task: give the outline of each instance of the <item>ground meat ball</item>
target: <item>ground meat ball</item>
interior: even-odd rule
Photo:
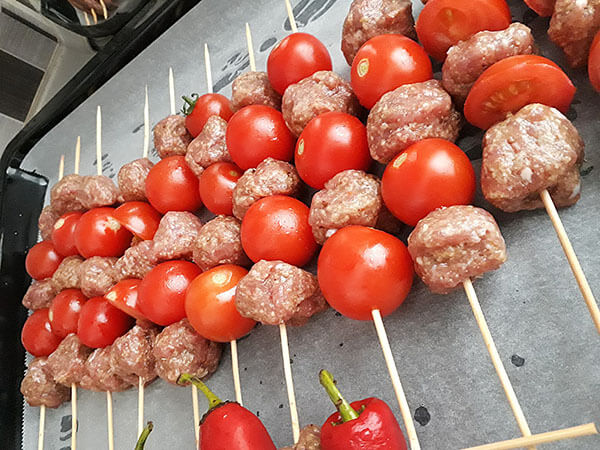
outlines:
[[[146,201],[147,198],[145,192],[145,180],[153,164],[148,158],[140,158],[125,164],[121,168],[118,173],[118,183],[123,201]]]
[[[219,116],[214,115],[209,118],[203,128],[196,138],[189,144],[185,158],[186,162],[190,168],[197,176],[201,175],[205,168],[217,162],[231,162],[231,158],[226,145],[226,134],[227,122]]]
[[[233,81],[232,88],[232,97],[231,102],[233,111],[236,111],[246,106],[253,105],[263,105],[271,107],[278,110],[281,109],[281,97],[272,86],[269,80],[266,72],[249,71],[239,76]]]
[[[360,111],[360,106],[356,97],[353,92],[350,84],[332,71],[319,71],[288,87],[283,94],[282,103],[282,113],[288,127],[294,135],[298,136],[311,119],[326,112],[337,111],[357,115]]]
[[[353,60],[360,47],[367,41],[376,36],[384,34],[402,34],[416,40],[416,34],[414,26],[414,19],[412,13],[412,2],[408,0],[353,0],[343,25],[341,49],[348,64],[352,65]]]
[[[48,366],[47,358],[43,357],[39,357],[32,360],[21,384],[21,392],[29,405],[34,407],[44,405],[49,408],[56,408],[66,401],[70,400],[70,390],[64,386],[56,383]]]
[[[404,85],[383,95],[371,110],[367,123],[367,133],[370,152],[372,157],[379,162],[386,164],[407,147],[426,138],[440,138],[454,142],[457,138],[460,130],[461,116],[454,108],[450,95],[442,88],[440,80],[430,80],[425,82]]]
[[[236,292],[236,307],[242,316],[251,318],[264,324],[275,325],[286,323],[297,326],[304,324],[311,316],[328,308],[325,300],[320,291],[316,277],[312,274],[299,268],[281,261],[267,261],[261,260],[253,266],[248,275],[239,282]]]
[[[393,215],[387,208],[383,203],[380,212],[375,225],[375,228],[386,232],[390,234],[397,235],[402,231],[403,226],[402,222]]]
[[[170,211],[163,216],[154,237],[154,253],[158,260],[187,259],[191,259],[194,245],[197,239],[203,223],[196,216],[189,212],[182,212]]]
[[[232,199],[234,216],[241,220],[251,205],[262,198],[273,195],[286,195],[293,196],[298,193],[300,186],[300,179],[295,168],[291,164],[271,158],[267,158],[254,169],[248,169],[238,181],[233,191]]]
[[[482,191],[486,199],[495,206],[507,212],[540,208],[544,206],[538,194],[545,189],[549,190],[557,207],[563,207],[576,203],[580,195],[580,181],[578,168],[583,158],[583,142],[576,129],[558,110],[541,104],[532,104],[523,108],[517,113],[489,129],[484,135],[481,178]]]
[[[115,267],[118,258],[110,257],[104,257],[94,256],[84,261],[80,267],[80,272],[81,276],[80,281],[81,290],[86,297],[90,298],[104,295],[116,282],[117,278],[117,273]]]
[[[245,266],[250,264],[250,260],[244,253],[241,242],[241,223],[236,218],[228,216],[218,216],[204,225],[200,231],[193,250],[193,261],[204,271],[221,264],[233,264]]]
[[[153,241],[143,241],[129,248],[124,252],[123,256],[118,259],[115,265],[116,273],[117,271],[116,277],[119,279],[123,279],[132,278],[143,279],[147,273],[153,269],[157,263],[157,259],[154,253],[154,245]]]
[[[188,146],[192,140],[192,138],[185,125],[185,117],[178,115],[170,115],[156,124],[154,128],[154,146],[161,158],[178,155],[185,155]]]
[[[43,207],[40,216],[38,220],[38,227],[43,241],[44,240],[50,240],[54,225],[60,216],[54,211],[50,205]]]
[[[124,335],[116,339],[111,347],[111,364],[114,368],[117,375],[134,385],[139,384],[139,378],[142,378],[142,383],[147,384],[156,378],[155,365],[155,359],[152,351],[154,342],[158,334],[158,330],[155,326],[144,327],[136,325]]]
[[[279,450],[321,450],[320,428],[314,425],[308,425],[301,430],[298,442],[292,447],[285,447]]]
[[[82,185],[82,189],[79,194],[81,203],[85,209],[91,209],[106,206],[110,206],[116,203],[120,193],[117,187],[111,179],[103,175],[96,175],[94,176],[85,176]]]
[[[85,362],[93,351],[81,343],[77,335],[72,333],[65,337],[54,352],[48,358],[48,364],[55,381],[65,386],[69,386],[72,384],[78,384],[85,373]]]
[[[85,364],[87,379],[82,378],[81,387],[88,389],[100,391],[107,391],[116,392],[126,390],[132,385],[116,374],[115,368],[111,364],[111,346],[95,349],[87,360]]]
[[[51,302],[58,292],[55,288],[51,278],[39,281],[33,281],[24,296],[22,302],[26,308],[33,310],[49,307]]]
[[[85,209],[80,200],[80,194],[83,188],[84,177],[76,174],[71,174],[65,176],[52,187],[50,194],[52,208],[59,216],[67,212],[74,211],[80,211]]]
[[[462,105],[475,81],[491,65],[505,58],[512,56],[533,54],[535,50],[534,39],[529,28],[521,23],[514,23],[506,29],[501,31],[482,31],[474,35],[468,40],[459,42],[448,50],[447,57],[442,68],[442,83],[444,88],[453,98],[456,103]]]
[[[171,383],[176,384],[178,376],[183,373],[188,373],[203,379],[217,370],[222,350],[220,344],[207,340],[196,333],[186,318],[176,323],[168,326],[157,336],[154,345],[153,352],[156,359],[156,373],[163,379]]]
[[[63,259],[59,266],[52,276],[52,280],[55,291],[59,292],[65,289],[73,288],[77,289],[81,289],[81,266],[83,262],[82,258],[78,256],[71,256]]]

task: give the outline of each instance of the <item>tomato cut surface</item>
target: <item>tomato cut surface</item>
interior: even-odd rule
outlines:
[[[600,93],[600,30],[596,35],[593,41],[590,51],[588,63],[588,70],[590,81],[593,87]]]
[[[163,214],[169,211],[195,211],[200,208],[202,204],[198,188],[198,179],[192,170],[188,167],[184,156],[171,156],[163,159],[151,168],[146,179],[146,195],[151,205],[158,211]]]
[[[75,241],[79,254],[86,258],[94,256],[120,257],[128,247],[132,238],[131,233],[119,223],[113,214],[115,210],[109,207],[103,207],[101,208],[95,208],[84,213],[77,224],[75,232]]]
[[[43,356],[47,356],[53,352],[58,346],[62,340],[62,338],[53,333],[49,318],[49,308],[43,308],[34,312],[28,317],[23,326],[21,337],[22,344],[27,351],[34,356],[38,357]]]
[[[192,104],[185,108],[186,117],[185,122],[188,132],[194,137],[198,136],[203,129],[209,118],[214,115],[220,117],[227,122],[233,113],[231,109],[230,102],[228,98],[221,94],[215,93],[208,93],[192,100],[185,97],[187,103],[190,100]]]
[[[232,199],[233,191],[239,179],[244,172],[234,164],[225,162],[220,162],[211,165],[203,171],[200,177],[199,185],[200,195],[203,203],[209,211],[216,215],[233,215],[232,208]]]
[[[62,338],[66,337],[69,333],[76,333],[81,309],[87,299],[83,293],[78,289],[65,289],[58,294],[52,301],[49,310],[49,318],[53,333]]]
[[[112,344],[116,338],[124,334],[130,329],[133,324],[133,319],[122,311],[114,307],[104,297],[95,297],[90,299],[82,306],[78,322],[78,329],[77,334],[83,344],[91,348],[102,348]]]
[[[52,277],[52,276],[62,261],[63,257],[56,250],[51,240],[46,240],[35,244],[29,251],[26,256],[25,265],[27,272],[33,279],[40,280]]]
[[[154,209],[151,205],[145,202],[134,201],[127,202],[116,208],[113,214],[120,224],[136,236],[143,240],[151,240],[158,228],[161,218],[160,213]]]
[[[52,230],[51,238],[57,252],[64,257],[77,255],[78,252],[75,241],[75,229],[83,213],[79,212],[70,212],[61,216],[55,223]]]
[[[135,319],[143,320],[147,320],[140,308],[138,300],[138,290],[141,280],[137,279],[127,279],[119,282],[112,287],[103,297],[113,306],[124,312]]]

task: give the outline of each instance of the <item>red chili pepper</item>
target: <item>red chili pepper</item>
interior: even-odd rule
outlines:
[[[356,449],[383,450],[407,450],[406,441],[399,425],[389,406],[381,400],[376,398],[369,398],[349,404],[342,396],[335,383],[332,374],[323,369],[319,375],[320,381],[338,411],[330,416],[323,425],[321,429],[321,444],[322,450],[352,450]]]
[[[190,382],[203,392],[209,402],[209,409],[200,422],[200,431],[199,450],[277,450],[268,432],[258,417],[236,402],[224,402],[211,392],[205,384],[196,377],[183,373],[178,379],[178,383],[185,383]]]

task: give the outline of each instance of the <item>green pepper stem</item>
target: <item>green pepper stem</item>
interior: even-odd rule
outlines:
[[[212,392],[198,377],[185,373],[180,375],[177,381],[177,384],[191,383],[199,389],[206,397],[209,402],[209,411],[224,403],[223,401]]]
[[[358,412],[346,401],[337,387],[332,374],[326,370],[320,370],[319,377],[320,383],[325,389],[329,397],[334,404],[339,413],[344,423],[359,418]]]
[[[147,439],[153,429],[153,424],[150,420],[142,431],[136,444],[135,449],[136,450],[143,450]]]

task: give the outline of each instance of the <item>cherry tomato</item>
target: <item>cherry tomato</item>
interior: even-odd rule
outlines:
[[[516,112],[526,105],[533,103],[540,103],[557,108],[564,113],[568,111],[576,90],[573,84],[569,78],[558,65],[546,58],[535,55],[517,55],[502,60],[492,65],[479,77],[469,93],[464,106],[465,117],[472,124],[480,128],[485,129],[505,119],[509,113]]]
[[[217,93],[208,93],[190,101],[193,103],[189,104],[188,99],[185,99],[189,106],[185,111],[186,117],[185,121],[187,130],[194,137],[198,136],[203,129],[209,117],[216,115],[228,121],[233,113],[231,109],[230,102],[225,96]]]
[[[536,12],[539,16],[544,17],[550,17],[553,13],[556,0],[525,0],[525,2],[529,8]]]
[[[154,209],[151,205],[145,202],[133,201],[124,203],[115,210],[113,214],[120,224],[136,236],[143,240],[152,240],[159,225],[161,218],[160,213]]]
[[[368,147],[366,128],[356,117],[342,112],[329,112],[320,115],[310,121],[302,132],[296,145],[295,154],[295,162],[299,175],[307,184],[316,189],[322,189],[327,181],[338,173],[348,169],[367,170],[372,162]]]
[[[161,213],[164,214],[169,211],[197,211],[202,205],[198,189],[198,179],[191,169],[188,167],[184,156],[171,156],[163,159],[151,168],[146,179],[146,194],[149,201],[152,206]]]
[[[479,31],[496,31],[506,29],[512,22],[510,10],[505,0],[429,0],[421,12],[416,23],[417,35],[426,52],[437,60],[442,62],[446,57],[446,53],[449,48],[460,41],[466,40]]]
[[[405,245],[398,238],[379,230],[361,226],[348,226],[339,230],[325,242],[318,260],[318,281],[327,302],[335,309],[345,316],[357,320],[369,320],[372,316],[372,310],[378,309],[383,317],[390,314],[403,303],[411,288],[414,273],[412,260]]]
[[[51,240],[42,241],[34,245],[27,254],[25,262],[26,271],[34,280],[40,280],[51,277],[62,261],[63,257],[59,255]]]
[[[282,95],[288,86],[297,82],[309,76],[318,71],[327,70],[332,70],[332,65],[331,58],[324,44],[314,36],[306,33],[293,33],[281,40],[277,46],[273,48],[268,58],[267,65],[267,72],[270,83],[277,92]]]
[[[131,233],[118,222],[114,216],[114,208],[106,207],[92,209],[83,214],[78,223],[75,232],[75,241],[79,254],[86,258],[97,256],[116,257],[121,256],[130,245],[132,237]]]
[[[54,224],[51,236],[52,241],[57,252],[64,257],[77,255],[78,251],[75,242],[75,229],[83,213],[79,212],[68,212],[60,217]]]
[[[294,149],[294,138],[289,130],[281,113],[273,108],[262,105],[249,105],[236,112],[230,120],[226,132],[226,142],[231,157],[237,166],[244,170],[255,167],[261,162],[268,157],[284,161],[288,161],[292,158]]]
[[[169,261],[158,265],[149,272],[138,287],[138,303],[141,311],[147,319],[159,325],[166,326],[185,318],[185,297],[188,287],[194,278],[199,275],[201,271],[195,264],[185,261]]]
[[[137,279],[127,279],[119,282],[112,287],[103,297],[113,306],[119,309],[135,319],[144,320],[148,320],[142,313],[139,305],[138,296],[139,285],[141,284],[141,280]]]
[[[91,348],[102,348],[112,344],[114,340],[127,332],[133,324],[133,319],[122,311],[114,307],[104,297],[95,297],[90,299],[82,306],[78,323],[78,329],[77,334],[83,344]]]
[[[78,322],[81,309],[87,299],[85,295],[78,289],[65,289],[58,294],[52,301],[49,310],[49,319],[53,333],[62,338],[66,337],[69,333],[76,333],[78,328]]]
[[[22,329],[21,340],[22,344],[27,351],[34,356],[38,357],[43,356],[47,356],[53,352],[58,346],[63,339],[53,333],[48,316],[49,308],[43,308],[32,313],[25,322]]]
[[[588,70],[590,81],[593,87],[600,93],[600,30],[596,35],[593,41],[590,51],[588,63]]]
[[[361,104],[370,110],[382,95],[397,88],[402,85],[425,81],[433,78],[432,65],[427,54],[421,46],[409,38],[398,34],[384,34],[372,38],[363,44],[354,58],[351,70],[351,81],[352,87]]]
[[[186,294],[185,307],[187,317],[194,328],[200,335],[212,341],[219,342],[228,342],[241,338],[249,333],[255,325],[255,321],[241,316],[235,306],[235,295],[237,284],[249,272],[242,267],[228,264],[215,267],[199,275],[192,281]]]
[[[213,164],[204,170],[200,177],[199,186],[200,196],[204,204],[209,211],[216,215],[232,215],[232,195],[237,182],[243,173],[241,169],[234,164],[225,162],[221,162]]]
[[[274,195],[262,199],[253,204],[248,210],[242,221],[241,230],[241,238],[243,249],[251,260],[255,262],[262,260],[280,260],[296,266],[302,266],[309,262],[316,250],[317,246],[310,226],[308,222],[309,208],[300,201],[290,197],[281,195]]]
[[[382,194],[384,202],[393,215],[408,225],[415,226],[420,219],[439,207],[466,204],[470,204],[474,197],[476,182],[474,171],[470,161],[463,151],[451,142],[440,139],[425,139],[409,147],[388,164],[382,178]]]

